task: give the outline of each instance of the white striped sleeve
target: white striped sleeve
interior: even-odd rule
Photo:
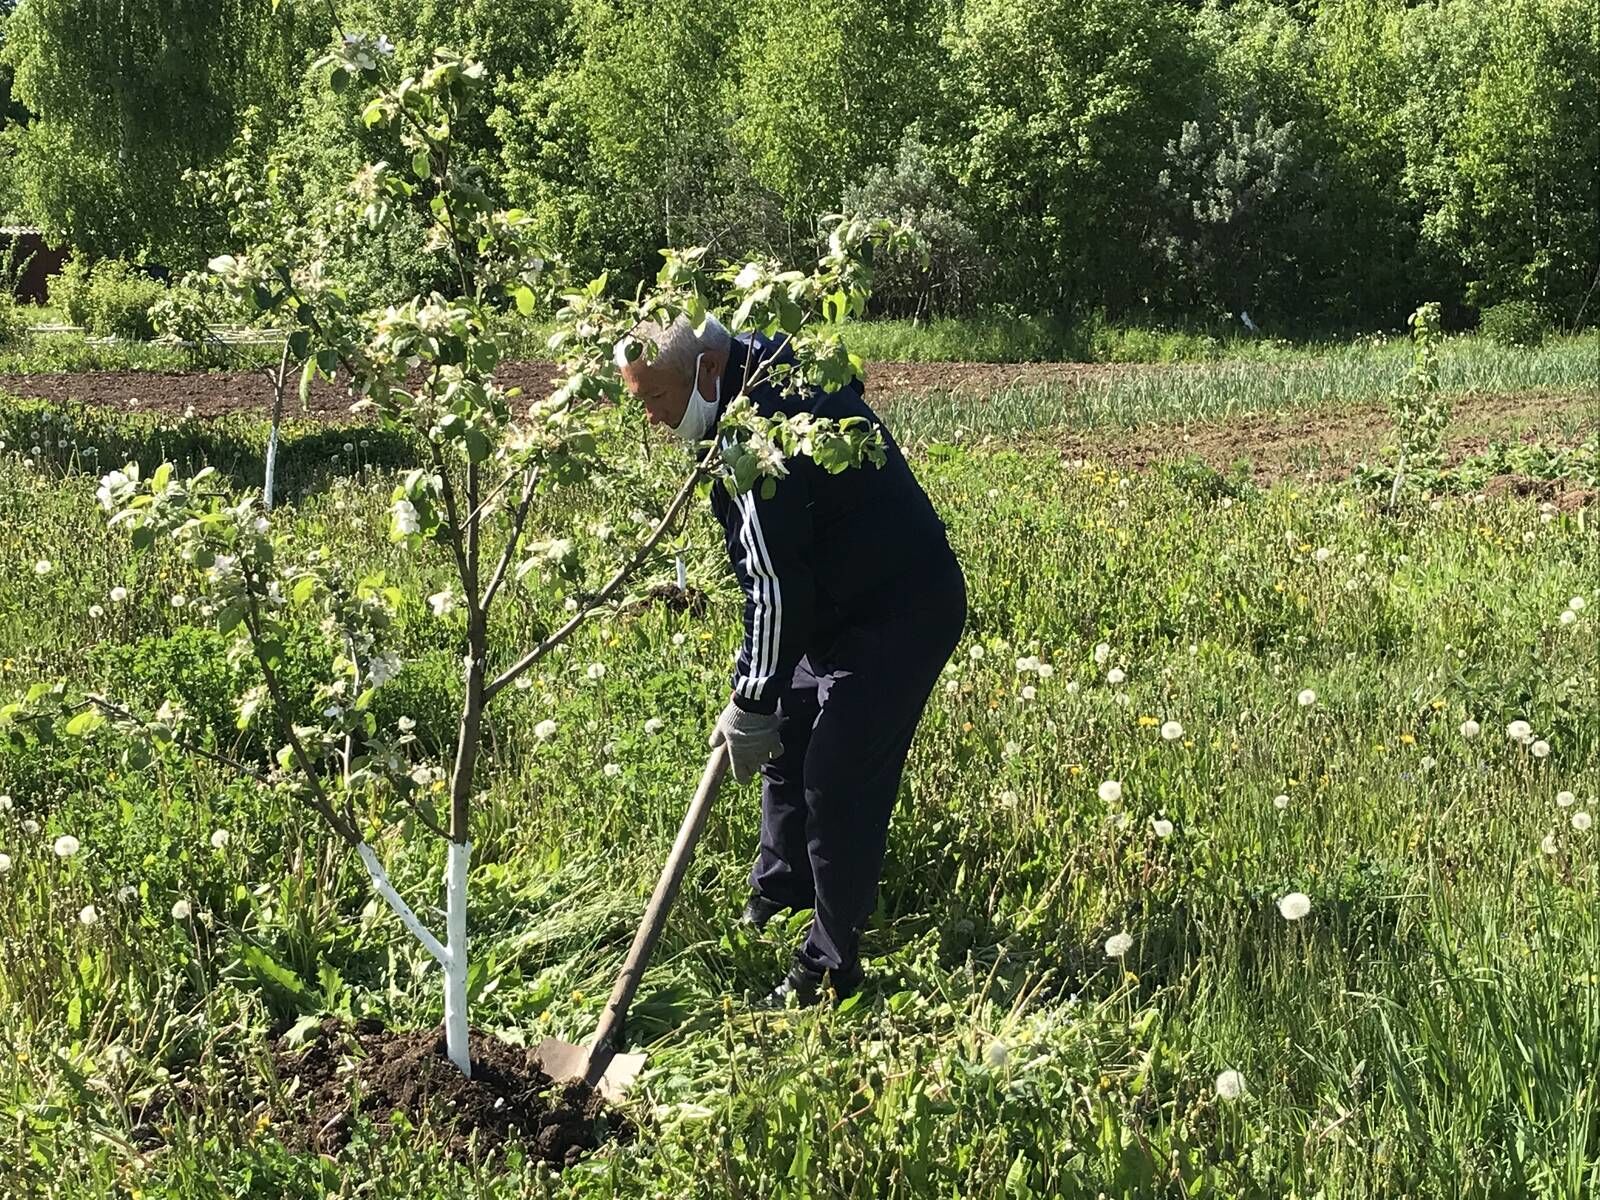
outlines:
[[[741,517],[740,542],[745,552],[745,566],[751,578],[749,598],[752,615],[747,628],[745,653],[749,672],[736,681],[735,692],[751,701],[760,701],[777,668],[782,640],[782,596],[778,576],[774,570],[761,525],[754,492],[739,496],[737,503]]]

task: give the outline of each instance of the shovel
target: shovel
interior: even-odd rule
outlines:
[[[618,978],[592,1038],[583,1046],[552,1038],[544,1039],[535,1053],[539,1067],[554,1081],[582,1080],[608,1100],[616,1101],[642,1070],[646,1056],[642,1053],[618,1053],[626,1015],[654,950],[728,765],[726,748],[721,746],[712,751]]]

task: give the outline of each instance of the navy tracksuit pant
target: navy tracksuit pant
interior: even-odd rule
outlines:
[[[839,627],[806,653],[780,697],[782,753],[763,768],[761,842],[751,881],[754,891],[784,906],[814,909],[812,926],[795,959],[817,972],[856,966],[861,931],[875,906],[889,824],[912,739],[929,696],[960,637],[966,616],[966,584],[952,554],[939,563],[928,580],[905,580],[892,603],[843,620]]]

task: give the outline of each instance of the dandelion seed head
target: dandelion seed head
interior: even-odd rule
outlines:
[[[171,913],[172,919],[180,921],[188,919],[192,914],[192,907],[189,901],[180,898],[172,904]]]
[[[1025,701],[1031,701],[1035,699],[1037,694],[1036,688],[1030,684],[1021,688],[1020,693],[1021,699]]]
[[[1550,747],[1547,741],[1541,739],[1533,741],[1529,748],[1532,755],[1536,758],[1542,759],[1548,756],[1550,752]]]
[[[547,741],[556,734],[558,727],[557,723],[552,719],[546,719],[537,723],[534,728],[535,737],[541,741]]]
[[[607,669],[604,663],[596,662],[589,665],[586,671],[587,678],[592,681],[598,681],[604,678]]]
[[[214,850],[224,850],[231,840],[231,835],[230,831],[224,828],[218,828],[212,834],[210,838],[210,843]]]
[[[1108,779],[1098,785],[1097,794],[1102,802],[1109,804],[1119,802],[1122,796],[1122,782]]]
[[[1556,793],[1555,801],[1557,805],[1564,808],[1572,806],[1575,802],[1575,794],[1569,790],[1563,790]]]
[[[1528,722],[1524,720],[1518,719],[1511,722],[1507,725],[1505,730],[1507,738],[1514,741],[1525,742],[1532,739],[1532,729]]]
[[[1273,802],[1274,808],[1280,811],[1284,810],[1289,806],[1290,800],[1288,794],[1279,794],[1274,797]]]
[[[1299,692],[1297,698],[1297,702],[1300,707],[1309,707],[1315,704],[1317,697],[1314,689],[1306,688]]]
[[[1181,723],[1175,720],[1169,720],[1161,725],[1160,734],[1163,740],[1170,741],[1177,740],[1183,736],[1184,729]]]
[[[1152,826],[1153,831],[1158,838],[1165,839],[1170,837],[1174,831],[1174,826],[1171,821],[1163,818],[1153,819]]]
[[[1573,829],[1579,833],[1589,831],[1592,825],[1592,818],[1589,812],[1581,810],[1572,815],[1570,822]]]
[[[989,1066],[997,1069],[1002,1068],[1006,1065],[1008,1058],[1008,1049],[1005,1043],[999,1039],[993,1039],[988,1043],[985,1053],[986,1060]]]
[[[1131,935],[1125,932],[1120,932],[1108,938],[1104,946],[1105,953],[1109,957],[1115,959],[1121,959],[1131,950],[1133,943]]]
[[[622,769],[619,764],[612,762],[607,762],[602,769],[604,775],[609,778],[614,778],[618,776],[622,773]]]
[[[78,914],[78,919],[80,923],[86,926],[92,926],[99,920],[99,913],[97,909],[92,903],[81,908]]]
[[[1215,1090],[1219,1099],[1230,1102],[1238,1100],[1244,1093],[1246,1089],[1243,1077],[1238,1071],[1229,1069],[1221,1072],[1217,1075],[1215,1082]]]
[[[1277,902],[1277,906],[1282,917],[1289,921],[1298,921],[1308,914],[1312,905],[1308,896],[1300,892],[1291,892],[1280,898]]]
[[[643,727],[646,734],[654,735],[658,733],[663,729],[665,724],[664,720],[658,717],[652,717],[645,721]]]
[[[1481,731],[1481,727],[1477,721],[1469,719],[1461,723],[1460,730],[1461,736],[1465,739],[1470,740],[1478,737]]]
[[[52,849],[57,858],[66,859],[78,853],[80,849],[80,842],[74,835],[64,834],[55,839]]]
[[[1552,856],[1557,853],[1558,847],[1555,834],[1551,832],[1545,835],[1541,841],[1540,846],[1542,853],[1548,856]]]

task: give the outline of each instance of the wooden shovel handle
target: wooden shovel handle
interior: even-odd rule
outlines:
[[[692,857],[694,849],[728,767],[728,758],[725,746],[718,746],[709,757],[697,790],[690,804],[609,1000],[602,1014],[592,1042],[590,1075],[599,1075],[616,1050],[616,1041]]]

